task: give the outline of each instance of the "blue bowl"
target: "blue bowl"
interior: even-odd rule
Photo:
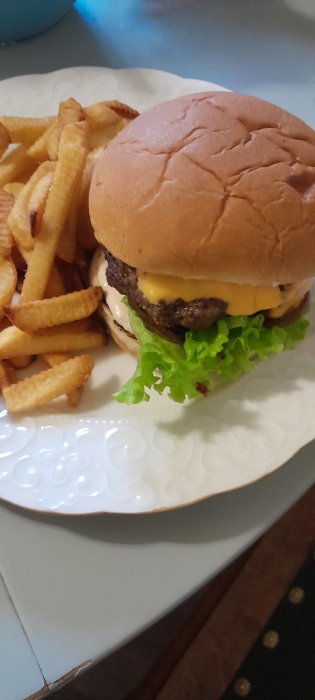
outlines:
[[[4,43],[21,40],[39,33],[47,29],[61,18],[70,8],[74,0],[0,0],[0,43]]]

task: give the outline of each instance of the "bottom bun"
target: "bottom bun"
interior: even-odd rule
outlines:
[[[120,326],[114,321],[112,314],[110,310],[106,304],[101,304],[98,310],[98,312],[101,318],[105,323],[111,336],[115,343],[119,346],[121,350],[130,354],[135,357],[137,357],[139,352],[139,346],[136,338],[132,337]]]

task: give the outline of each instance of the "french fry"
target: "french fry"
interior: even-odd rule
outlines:
[[[85,116],[84,111],[81,104],[74,98],[71,97],[66,100],[61,102],[59,107],[58,116],[58,125],[60,133],[67,124],[73,123],[84,120]]]
[[[71,264],[74,260],[76,251],[76,240],[77,210],[77,206],[73,206],[69,211],[67,217],[65,225],[65,230],[60,238],[57,250],[57,256],[62,260]]]
[[[36,183],[32,192],[31,193],[28,204],[28,214],[32,236],[35,236],[37,231],[40,227],[41,222],[46,203],[47,198],[53,179],[54,173],[53,169],[42,176]]]
[[[11,182],[9,182],[5,185],[3,186],[3,190],[8,193],[13,195],[14,199],[18,196],[22,189],[23,189],[24,183],[15,181]]]
[[[5,128],[0,123],[0,157],[4,154],[7,149],[8,145],[9,147],[10,140],[9,136]]]
[[[6,130],[10,138],[11,143],[20,143],[30,145],[34,143],[47,129],[53,122],[53,117],[37,118],[13,116],[0,116],[0,123]]]
[[[27,153],[35,162],[41,162],[45,161],[49,159],[48,149],[48,145],[51,135],[54,130],[56,122],[56,118],[54,118],[52,123],[46,131],[28,148]]]
[[[139,112],[133,108],[128,105],[117,100],[110,100],[106,102],[107,106],[113,111],[121,117],[125,118],[129,121],[139,116]]]
[[[49,136],[47,142],[47,148],[48,158],[53,161],[56,161],[58,157],[58,153],[60,138],[59,132],[58,123],[56,122],[51,130],[50,129]]]
[[[114,115],[119,118],[125,118],[128,122],[140,114],[139,112],[127,105],[116,100],[112,100],[110,101],[104,101],[90,105],[84,108],[85,115],[92,129],[96,129],[102,126],[106,123],[114,123],[115,119]]]
[[[109,127],[105,126],[101,128],[91,132],[90,140],[91,148],[94,149],[102,149],[111,141],[114,136],[118,133],[119,129],[116,128],[115,124],[114,127]]]
[[[54,171],[55,165],[47,161],[39,165],[37,169],[17,197],[8,219],[8,224],[17,246],[19,250],[28,262],[30,256],[25,255],[26,251],[31,251],[34,245],[34,240],[32,234],[28,204],[33,191],[37,184],[45,175]]]
[[[43,360],[52,367],[57,365],[69,359],[71,359],[71,355],[66,353],[49,353],[51,354],[46,354],[42,356]],[[83,384],[77,387],[67,394],[67,402],[70,407],[74,407],[78,406],[82,396],[84,386]]]
[[[46,353],[42,355],[42,359],[51,367],[61,363],[67,360],[72,358],[72,355],[68,353]]]
[[[38,166],[39,165],[32,160],[31,160],[29,165],[27,167],[18,177],[18,181],[22,184],[26,184],[29,180],[36,170]]]
[[[5,307],[5,313],[16,327],[24,331],[31,333],[40,329],[44,329],[66,323],[70,323],[89,316],[96,310],[102,297],[102,287],[90,287],[83,290],[47,299],[31,301],[23,304]]]
[[[52,297],[56,297],[66,293],[66,288],[59,270],[55,264],[51,271],[50,277],[45,291],[45,297],[51,298]]]
[[[6,257],[10,254],[13,244],[13,237],[10,231],[7,220],[10,212],[14,203],[14,199],[13,195],[1,189],[0,190],[0,256]]]
[[[2,187],[9,182],[18,178],[29,167],[34,165],[34,163],[27,153],[26,147],[22,144],[17,146],[6,155],[3,158],[0,162],[0,187]]]
[[[96,148],[90,150],[87,157],[86,164],[87,169],[89,167],[87,166],[92,166],[92,173],[98,159],[103,151],[103,146]],[[84,169],[83,174],[84,176],[85,170],[85,169]],[[90,179],[91,181],[91,176]]]
[[[56,253],[59,258],[63,261],[71,264],[74,260],[76,252],[76,244],[78,212],[82,175],[80,173],[73,198],[72,204],[68,212],[63,232],[59,240],[59,241]]]
[[[80,355],[25,379],[9,386],[3,388],[3,394],[8,410],[12,413],[29,410],[42,405],[74,390],[86,382],[90,375],[93,368],[93,360],[91,356],[87,355]]]
[[[33,357],[29,355],[23,355],[12,358],[9,360],[10,364],[13,368],[21,370],[21,369],[25,369],[32,363],[33,359]]]
[[[50,159],[53,160],[57,160],[60,140],[63,129],[66,125],[84,120],[85,116],[82,106],[74,98],[70,98],[60,103],[57,121],[53,129],[50,134],[47,146]]]
[[[38,336],[43,335],[47,335],[48,330],[52,330],[55,335],[60,334],[64,335],[67,334],[74,334],[79,335],[80,333],[84,333],[97,330],[98,331],[100,329],[92,327],[90,316],[76,321],[61,324],[51,327],[51,329],[39,329],[33,332]]]
[[[116,100],[100,102],[83,108],[75,99],[71,98],[60,103],[57,117],[35,118],[0,116],[0,386],[10,411],[29,410],[66,393],[69,406],[77,406],[81,397],[85,380],[92,369],[93,361],[89,356],[74,357],[73,353],[100,348],[109,341],[103,327],[96,323],[95,311],[102,294],[101,289],[87,287],[87,271],[91,254],[97,244],[89,218],[88,197],[95,162],[106,145],[138,112]],[[16,382],[15,370],[24,369],[37,357],[41,357],[51,368],[26,380]],[[16,290],[20,295],[20,304],[16,306],[11,301]]]
[[[56,166],[55,175],[47,199],[45,210],[29,263],[21,295],[21,302],[42,298],[45,292],[53,264],[56,251],[70,205],[73,198],[78,177],[84,166],[89,144],[89,127],[85,121],[65,126],[61,135],[58,160]]]
[[[78,352],[86,350],[97,349],[103,346],[105,342],[103,334],[91,331],[85,332],[55,332],[55,329],[43,333],[29,334],[11,325],[0,333],[0,359],[10,359],[24,354],[31,355],[35,355],[56,352]]]
[[[4,361],[0,362],[0,388],[1,392],[6,388],[10,386],[12,383],[16,381],[16,377],[13,368],[10,368],[6,362]]]
[[[106,101],[93,104],[83,109],[91,130],[91,149],[104,147],[118,132],[124,128],[131,119],[138,115],[138,112],[117,101]]]
[[[96,130],[105,126],[110,126],[114,124],[119,121],[120,117],[108,106],[108,102],[105,101],[101,102],[95,103],[84,108],[84,113],[87,120],[92,130]]]
[[[81,385],[71,391],[67,393],[67,402],[69,407],[74,408],[78,406],[82,397],[83,392],[84,388],[84,384],[81,384]]]
[[[84,169],[81,182],[80,197],[78,208],[77,223],[77,240],[84,250],[91,251],[95,250],[97,246],[97,242],[94,233],[89,214],[89,193],[93,171],[97,160],[100,154],[102,149],[93,149],[88,155]]]
[[[10,304],[13,295],[15,290],[17,278],[17,274],[16,269],[11,259],[0,259],[0,316],[2,316],[3,308],[6,305]]]
[[[98,129],[91,131],[90,142],[91,149],[102,149],[125,127],[128,122],[128,120],[118,118],[117,121],[110,125],[105,125]]]

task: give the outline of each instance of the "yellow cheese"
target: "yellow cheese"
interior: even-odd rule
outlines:
[[[224,300],[227,304],[227,314],[234,315],[251,315],[263,310],[270,310],[268,315],[276,318],[281,316],[289,309],[298,305],[311,286],[311,280],[307,279],[295,284],[286,285],[282,292],[279,286],[270,286],[230,283],[211,280],[186,279],[171,276],[154,274],[142,272],[138,274],[138,285],[140,290],[149,301],[154,304],[164,301],[168,303],[180,299],[187,302],[199,298],[214,298]]]
[[[227,304],[227,313],[231,315],[250,315],[262,310],[276,308],[282,303],[282,295],[278,286],[258,286],[246,284],[242,285],[235,283],[230,283],[210,280],[186,279],[170,276],[147,273],[138,273],[138,280],[139,289],[150,302],[155,304],[161,301],[170,302],[180,299],[188,302],[198,298],[214,298],[224,300]]]

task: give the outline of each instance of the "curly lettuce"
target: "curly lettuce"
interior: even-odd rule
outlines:
[[[178,402],[199,397],[212,389],[214,376],[234,379],[244,372],[249,372],[256,360],[264,360],[275,354],[294,347],[304,336],[309,324],[303,317],[285,327],[268,328],[264,326],[264,317],[261,313],[253,316],[227,316],[213,324],[210,328],[204,331],[186,331],[183,346],[168,341],[147,329],[135,310],[129,309],[130,323],[140,347],[136,371],[129,380],[113,397],[119,403],[134,404],[151,399],[148,391],[152,389],[161,394],[166,390],[170,399]]]

